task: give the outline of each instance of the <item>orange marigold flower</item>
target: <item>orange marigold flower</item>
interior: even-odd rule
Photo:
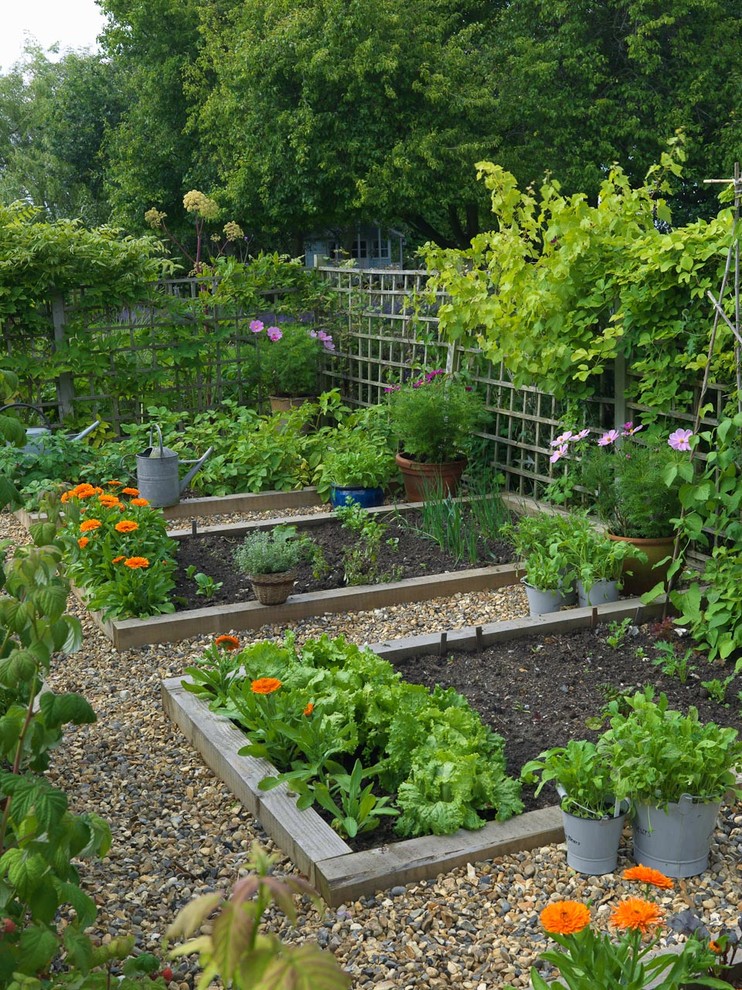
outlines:
[[[87,483],[81,483],[72,489],[72,496],[83,499],[90,497],[96,493],[95,487]]]
[[[130,504],[134,506],[139,506],[143,507],[151,505],[150,504],[149,500],[141,497],[138,497],[131,500]]]
[[[673,881],[659,870],[640,865],[624,870],[623,878],[627,880],[632,880],[645,883],[663,889],[672,889],[674,885]]]
[[[139,526],[135,521],[125,519],[115,524],[114,528],[117,532],[124,533],[129,533],[138,530]]]
[[[303,711],[303,716],[308,716],[312,714],[314,709],[314,703],[308,703]]]
[[[662,913],[658,905],[639,898],[628,898],[620,903],[615,909],[610,919],[612,924],[618,929],[637,930],[646,934],[651,927],[658,924],[662,919]]]
[[[268,694],[273,693],[279,689],[282,685],[282,682],[276,678],[266,677],[251,681],[251,689],[253,693],[262,694]]]
[[[135,496],[139,496],[140,493],[138,488],[130,487],[125,487],[121,490],[123,494]]]
[[[567,935],[578,933],[590,924],[590,913],[588,907],[579,901],[564,900],[547,905],[540,914],[541,924],[548,933]]]
[[[116,495],[109,494],[105,494],[100,495],[98,500],[100,505],[106,508],[110,508],[119,504],[119,500]]]
[[[95,530],[102,525],[100,520],[93,518],[86,520],[80,525],[80,532],[87,532]]]
[[[124,561],[124,565],[132,569],[141,569],[149,567],[149,561],[146,557],[134,556],[135,557],[128,558]]]
[[[215,644],[224,648],[225,650],[230,651],[238,649],[240,645],[239,639],[234,636],[225,634],[215,637]]]
[[[721,945],[715,940],[711,940],[708,944],[708,949],[712,952],[716,954],[720,954],[724,951]]]
[[[119,555],[113,558],[112,557],[111,563],[113,564],[117,564],[125,560],[125,555]]]
[[[79,547],[83,549],[88,545],[89,541],[88,537],[83,536],[83,537],[78,538],[77,542]]]

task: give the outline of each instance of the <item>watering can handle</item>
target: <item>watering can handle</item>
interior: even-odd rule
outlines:
[[[39,415],[43,421],[45,428],[51,428],[51,424],[49,420],[46,416],[43,410],[31,404],[22,402],[12,402],[14,403],[9,403],[0,407],[0,413],[1,413],[8,409],[18,407],[31,409]]]
[[[151,449],[153,445],[153,437],[152,433],[153,429],[156,430],[158,437],[159,441],[160,453],[160,457],[164,457],[164,448],[161,428],[158,424],[154,424],[150,427],[149,438],[149,445]]]

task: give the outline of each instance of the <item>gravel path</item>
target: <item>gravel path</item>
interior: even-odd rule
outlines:
[[[76,690],[88,698],[99,716],[96,724],[69,730],[55,756],[49,776],[69,793],[72,811],[96,810],[112,825],[114,847],[104,860],[83,865],[82,874],[100,909],[96,929],[103,940],[134,931],[140,950],[155,950],[173,914],[194,896],[215,889],[227,890],[243,869],[250,845],[256,837],[274,849],[261,827],[231,796],[163,716],[159,698],[160,680],[180,674],[209,641],[205,638],[117,653],[71,598],[70,610],[81,616],[86,634],[82,650],[53,667],[52,685],[57,691]],[[585,879],[566,870],[563,846],[553,846],[469,865],[431,880],[396,888],[318,915],[310,908],[290,930],[278,916],[271,922],[291,941],[315,940],[332,950],[352,975],[354,990],[420,990],[438,988],[473,990],[529,986],[528,970],[546,941],[538,926],[538,911],[550,899],[572,897],[590,900],[599,918],[606,919],[615,895],[629,893],[632,886],[613,876]],[[403,627],[407,634],[429,628],[432,618],[451,627],[525,613],[520,591],[459,596],[455,599],[303,621],[295,627],[299,639],[320,633],[349,632],[360,642],[384,640]],[[676,910],[695,907],[714,931],[722,924],[733,925],[742,909],[742,807],[725,812],[712,849],[711,869],[702,877],[677,882],[674,892],[658,892],[662,903]],[[176,987],[188,990],[194,985],[195,968],[182,960],[174,964]],[[12,516],[0,516],[0,536],[26,542],[27,536]],[[266,626],[254,638],[279,635],[283,630]],[[294,869],[284,856],[281,869]]]

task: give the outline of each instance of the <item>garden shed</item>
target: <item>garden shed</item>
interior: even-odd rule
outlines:
[[[353,260],[358,268],[364,269],[403,266],[405,237],[400,231],[373,223],[365,224],[359,223],[353,228],[339,229],[310,234],[304,242],[305,267],[337,263],[346,260]]]

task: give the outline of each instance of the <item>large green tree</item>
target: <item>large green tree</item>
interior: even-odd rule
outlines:
[[[594,197],[613,162],[618,162],[634,183],[640,182],[651,163],[658,160],[667,139],[679,128],[685,132],[687,157],[680,199],[685,202],[687,216],[716,213],[715,191],[702,188],[704,177],[727,176],[740,152],[740,103],[742,92],[739,58],[742,20],[736,0],[533,0],[520,0],[503,9],[500,20],[496,90],[498,98],[496,126],[502,140],[498,162],[516,175],[522,187],[550,170],[567,192],[585,191]]]
[[[27,49],[23,58],[8,74],[0,77],[0,201],[24,200],[44,209],[49,218],[80,217],[87,223],[102,223],[110,217],[110,207],[104,192],[104,163],[102,148],[107,132],[117,121],[123,108],[116,65],[97,56],[71,52],[59,60],[51,59],[36,45]]]
[[[206,43],[199,67],[214,84],[205,102],[193,110],[204,164],[216,164],[224,195],[234,213],[242,207],[264,230],[301,232],[310,227],[341,225],[356,217],[404,223],[421,236],[450,244],[464,244],[479,228],[479,211],[487,205],[475,181],[474,163],[484,155],[497,156],[499,144],[489,80],[495,49],[490,20],[498,5],[475,0],[321,0],[245,0],[202,7],[202,29]]]

